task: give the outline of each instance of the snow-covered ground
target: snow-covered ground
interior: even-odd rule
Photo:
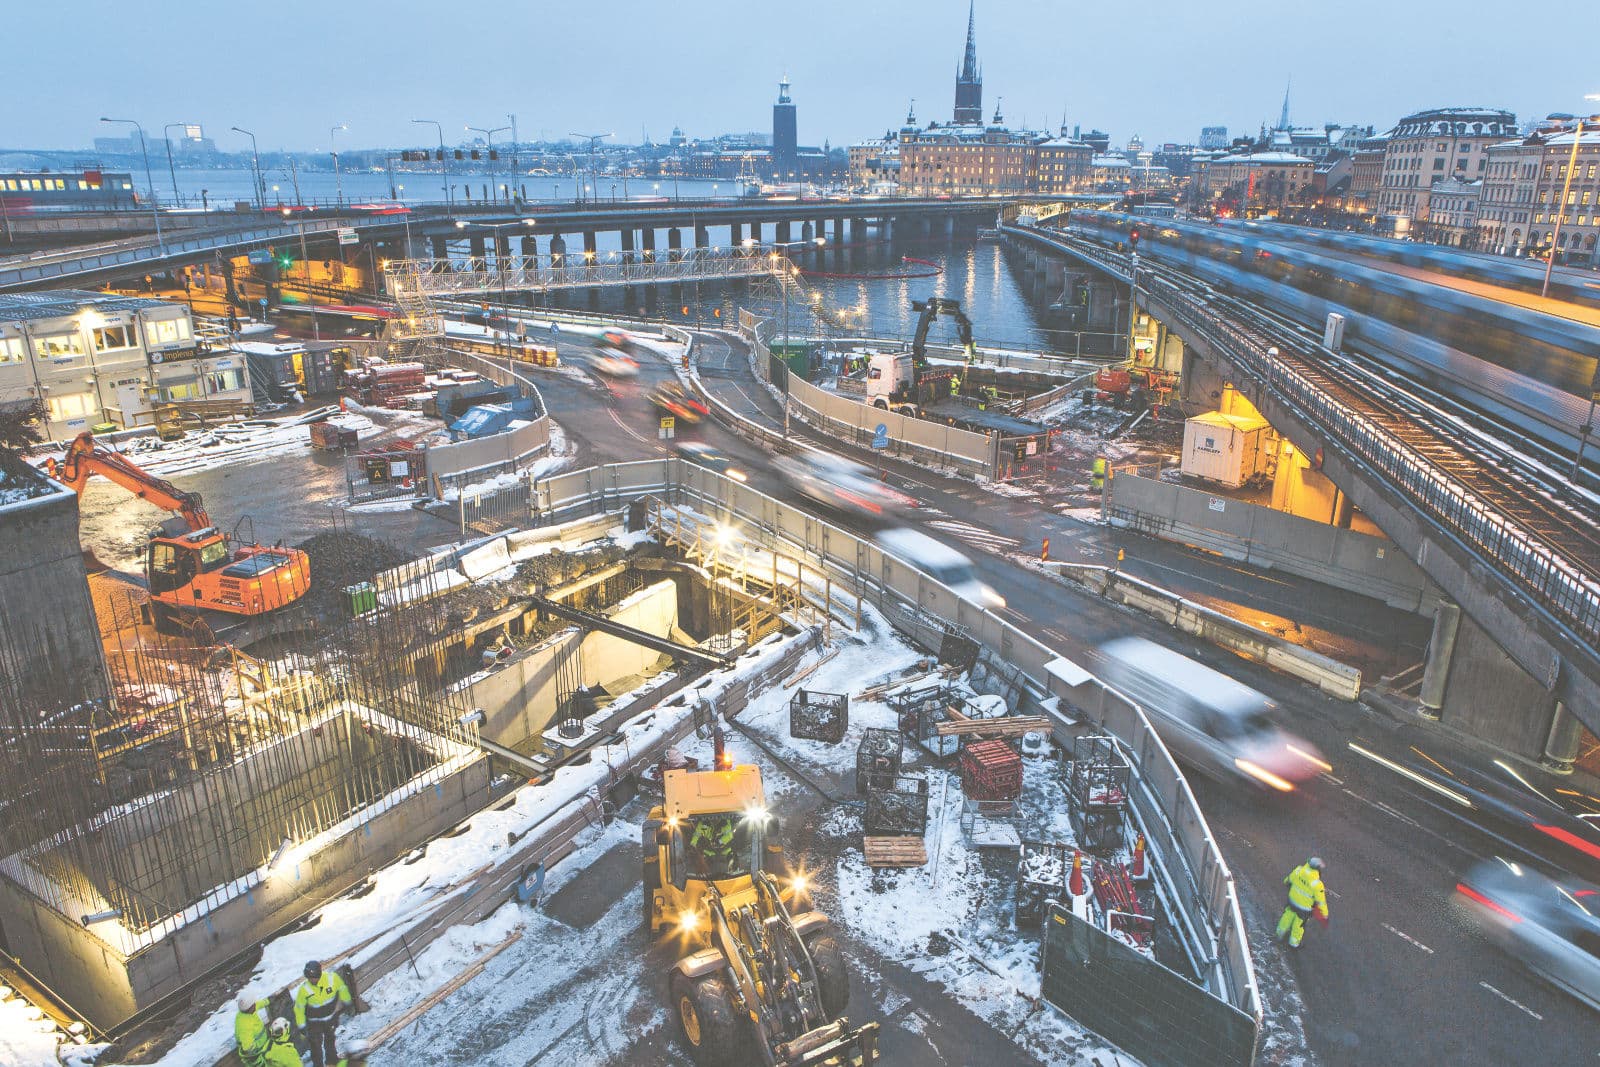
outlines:
[[[93,1057],[104,1046],[81,1043],[78,1038],[63,1031],[39,1009],[8,992],[0,1001],[0,1063],[10,1067],[52,1067],[64,1063],[70,1065],[93,1062]]]
[[[154,435],[129,438],[115,447],[147,471],[165,477],[188,475],[236,464],[253,463],[310,453],[311,449],[309,424],[304,414],[276,419],[255,419],[186,432],[181,439],[166,442]],[[329,423],[355,430],[363,445],[390,436],[419,440],[443,430],[438,421],[414,411],[367,408],[347,403],[348,411],[329,416]]]

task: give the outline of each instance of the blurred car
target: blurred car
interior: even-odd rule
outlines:
[[[875,537],[879,545],[896,557],[931,576],[963,599],[989,610],[996,610],[1005,607],[1005,600],[999,593],[978,578],[973,562],[963,554],[917,531],[904,528],[895,528],[879,532]]]
[[[1287,793],[1330,767],[1315,746],[1278,726],[1273,717],[1277,706],[1260,692],[1179,653],[1143,638],[1131,637],[1110,642],[1100,647],[1101,679],[1139,705],[1174,756],[1214,778],[1226,781],[1244,781],[1258,788]]]
[[[1456,906],[1473,919],[1485,936],[1540,976],[1600,1011],[1600,888],[1579,880],[1553,878],[1522,864],[1498,857],[1478,864],[1456,884]]]
[[[598,342],[598,347],[629,356],[637,356],[641,351],[643,347],[633,335],[625,330],[613,328],[605,330],[601,333]]]
[[[848,515],[873,520],[896,516],[919,506],[916,500],[887,486],[867,467],[831,453],[807,449],[798,453],[777,457],[772,465],[791,487],[813,501]]]
[[[640,365],[632,358],[619,352],[608,350],[598,350],[589,356],[589,364],[596,372],[610,377],[625,378],[637,377]]]
[[[748,476],[741,470],[732,465],[731,457],[713,446],[699,442],[681,442],[675,446],[675,452],[680,458],[712,471],[723,474],[740,482],[748,482]]]
[[[1418,756],[1406,763],[1404,773],[1427,788],[1417,795],[1436,808],[1456,818],[1487,839],[1488,850],[1572,872],[1587,881],[1600,882],[1600,828],[1594,821],[1600,802],[1584,803],[1588,795],[1560,786],[1545,792],[1507,760],[1493,759],[1484,767],[1474,767],[1440,754],[1429,755],[1418,748],[1411,749]]]
[[[650,393],[650,401],[662,414],[671,416],[681,420],[687,424],[697,424],[709,414],[709,408],[702,402],[688,394],[678,382],[665,382]]]

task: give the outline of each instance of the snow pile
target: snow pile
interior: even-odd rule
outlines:
[[[0,1001],[0,1062],[9,1067],[53,1067],[64,1062],[68,1064],[90,1063],[105,1046],[93,1044],[76,1044],[77,1040],[65,1033],[44,1012],[12,993]]]
[[[363,445],[393,435],[415,439],[440,429],[438,422],[418,413],[347,405],[351,409],[342,413],[327,408],[277,419],[256,419],[234,422],[186,432],[182,438],[166,442],[154,434],[126,439],[114,447],[148,472],[166,477],[193,474],[235,464],[251,463],[310,453],[310,424],[318,413],[326,414],[329,423],[356,431]]]

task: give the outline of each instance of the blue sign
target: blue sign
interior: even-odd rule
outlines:
[[[256,250],[248,253],[247,258],[248,262],[253,265],[266,265],[271,264],[273,260],[272,255],[268,250]]]
[[[886,424],[880,423],[876,427],[871,444],[872,448],[881,450],[887,448],[888,444],[888,428]]]

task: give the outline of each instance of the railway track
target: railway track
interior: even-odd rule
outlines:
[[[1255,376],[1440,525],[1551,612],[1591,649],[1600,644],[1600,504],[1565,485],[1555,471],[1532,459],[1536,447],[1502,442],[1457,411],[1434,404],[1425,388],[1366,357],[1337,356],[1322,348],[1316,336],[1162,264],[1141,264],[1139,285],[1168,303],[1184,327],[1229,353],[1243,370]],[[1052,233],[1043,239],[1093,260],[1115,275],[1129,275],[1127,258],[1081,238]]]

